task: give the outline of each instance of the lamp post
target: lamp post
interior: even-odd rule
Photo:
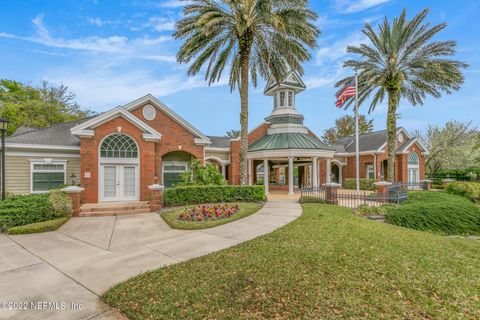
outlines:
[[[2,154],[1,155],[1,187],[2,193],[1,197],[2,201],[5,200],[5,134],[7,130],[9,121],[8,120],[8,119],[2,117],[0,120],[1,143]]]

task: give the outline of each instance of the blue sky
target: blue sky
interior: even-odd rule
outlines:
[[[175,63],[175,55],[180,43],[171,38],[175,22],[182,16],[182,3],[174,0],[153,1],[149,0],[117,1],[96,0],[74,1],[48,0],[14,1],[0,0],[0,77],[36,84],[43,80],[66,85],[76,94],[78,102],[83,106],[101,112],[149,93],[153,94],[206,134],[223,135],[227,130],[239,127],[239,92],[231,93],[224,81],[208,88],[201,75],[194,78],[186,76],[186,66]],[[477,37],[480,30],[480,2],[476,0],[453,1],[371,0],[310,0],[311,6],[319,15],[318,25],[322,32],[318,40],[319,47],[312,51],[312,60],[304,65],[305,71],[304,80],[309,88],[297,97],[297,108],[305,117],[305,124],[319,135],[334,123],[334,119],[350,111],[338,110],[335,106],[334,83],[349,72],[341,67],[346,58],[345,47],[350,44],[358,44],[364,41],[361,30],[366,21],[375,25],[385,16],[395,17],[406,7],[410,17],[428,5],[431,10],[427,20],[433,24],[448,22],[448,27],[436,38],[458,40],[458,58],[471,65],[465,73],[466,81],[461,90],[440,99],[428,98],[423,106],[414,107],[402,100],[400,109],[401,117],[397,123],[409,130],[423,130],[430,124],[442,124],[449,120],[473,121],[475,125],[480,125],[479,105],[480,97],[480,42]],[[263,80],[256,89],[252,88],[250,98],[250,128],[254,127],[268,115],[272,106],[271,98],[263,96]],[[386,106],[381,106],[369,116],[375,119],[375,129],[384,129],[386,120]],[[368,104],[360,107],[366,112]]]

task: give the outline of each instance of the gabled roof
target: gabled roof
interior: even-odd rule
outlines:
[[[75,136],[71,135],[70,130],[79,124],[88,120],[87,118],[82,120],[79,120],[55,125],[47,128],[37,129],[24,132],[15,132],[15,134],[6,138],[7,146],[22,146],[26,147],[29,146],[33,147],[38,146],[45,146],[75,148],[79,148],[80,144],[80,140]]]
[[[317,149],[324,150],[333,151],[333,148],[325,144],[318,139],[307,134],[301,133],[279,133],[275,134],[266,135],[249,145],[248,151],[251,152],[258,151],[271,150],[294,149]]]
[[[387,130],[379,130],[381,131],[376,131],[359,135],[359,152],[382,152],[386,146],[387,142]],[[338,140],[331,146],[335,148],[337,153],[355,153],[355,136],[349,136]],[[402,133],[406,136],[406,140],[402,145],[397,148],[396,152],[403,152],[414,143],[417,142],[425,152],[428,152],[426,148],[419,139],[415,138],[416,137],[411,138],[407,132],[402,126],[397,129],[397,134]]]
[[[306,89],[306,86],[299,75],[293,70],[290,70],[278,83],[272,76],[268,81],[264,91],[264,95],[272,95],[275,90],[279,88],[289,88],[294,90],[298,93]]]
[[[211,148],[230,148],[230,141],[232,138],[224,136],[206,136],[210,139],[211,143],[208,147]]]
[[[150,94],[148,94],[123,106],[124,110],[131,111],[142,105],[146,103],[150,103],[169,116],[182,126],[188,131],[197,137],[196,142],[197,143],[207,144],[211,143],[210,139],[199,130],[192,125],[155,97]]]
[[[98,126],[110,120],[120,116],[129,121],[136,126],[141,129],[144,133],[143,138],[147,140],[160,140],[162,135],[154,129],[125,109],[121,106],[120,106],[101,114],[86,121],[72,128],[71,129],[71,134],[81,137],[90,137],[94,135],[93,129]]]

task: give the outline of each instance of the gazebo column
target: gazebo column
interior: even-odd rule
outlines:
[[[221,173],[224,178],[226,178],[226,167],[224,163],[222,163],[221,166]]]
[[[269,170],[268,159],[264,159],[264,184],[265,194],[268,194],[269,192]]]
[[[313,157],[312,162],[312,187],[318,187],[318,157]]]
[[[326,161],[326,182],[329,183],[331,182],[331,160],[329,157]]]
[[[288,188],[289,192],[288,193],[289,195],[293,195],[294,193],[294,183],[293,178],[294,164],[293,166],[294,161],[294,157],[288,157]]]

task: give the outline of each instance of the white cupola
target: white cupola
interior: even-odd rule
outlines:
[[[264,94],[273,97],[273,106],[272,113],[265,120],[271,124],[269,132],[273,133],[290,132],[306,132],[307,130],[303,125],[303,117],[296,109],[296,95],[306,89],[305,85],[298,74],[292,70],[286,74],[280,82],[279,82],[272,78],[268,82],[264,91]]]

